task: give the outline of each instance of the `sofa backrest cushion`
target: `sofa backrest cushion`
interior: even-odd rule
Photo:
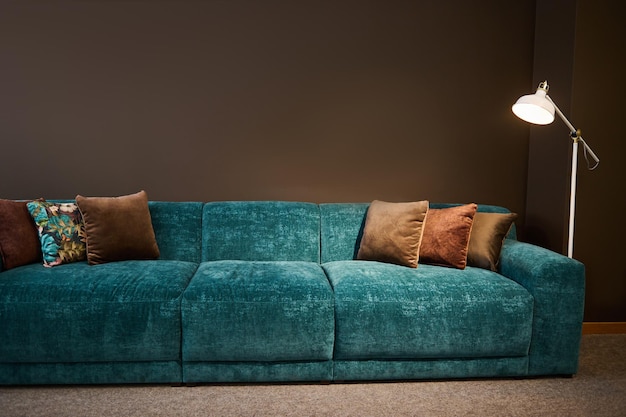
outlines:
[[[148,201],[148,205],[153,228],[160,254],[159,259],[166,260],[178,260],[199,263],[201,259],[202,239],[202,216],[203,202]],[[48,200],[55,203],[72,203],[76,200],[58,200]]]
[[[370,203],[329,203],[320,205],[321,225],[321,263],[342,260],[349,260],[356,259],[364,229],[367,211]]]
[[[318,205],[312,203],[275,201],[227,201],[225,202],[209,202],[204,205],[202,226],[203,236],[202,261],[229,260],[272,261],[301,261],[320,262],[320,217]]]
[[[370,203],[327,203],[320,205],[321,227],[321,263],[336,261],[356,259],[364,228],[367,211]],[[499,206],[478,204],[477,212],[502,213],[510,213],[508,209]],[[428,207],[437,209],[452,207],[460,204],[442,203],[430,203]],[[515,224],[509,232],[508,238],[516,238]]]
[[[160,253],[159,259],[187,261],[199,263],[201,259],[202,237],[202,209],[204,204],[200,202],[171,202],[152,201],[148,203],[154,231]]]

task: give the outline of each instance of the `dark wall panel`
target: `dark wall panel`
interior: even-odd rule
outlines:
[[[623,117],[623,98],[626,94],[626,83],[623,76],[626,65],[626,3],[616,0],[537,0],[536,34],[534,57],[534,89],[541,80],[548,79],[551,86],[550,94],[563,112],[576,128],[582,129],[583,137],[602,160],[594,171],[589,171],[582,147],[579,147],[573,258],[585,263],[587,283],[585,321],[626,321],[626,268],[619,262],[615,262],[626,249],[626,244],[623,238],[625,228],[619,220],[626,198],[619,186],[624,165],[619,159],[626,152],[621,125]],[[525,240],[567,254],[572,144],[567,127],[558,117],[552,125],[531,127],[530,135]]]
[[[560,253],[567,254],[567,230],[569,209],[571,153],[572,141],[567,127],[557,115],[553,124],[542,126],[531,125],[530,129],[528,178],[525,235],[527,240]],[[576,31],[576,0],[539,0],[537,4],[533,84],[525,94],[533,94],[540,82],[547,80],[550,87],[549,94],[565,115],[571,115],[572,84],[574,65],[574,50]]]
[[[626,151],[624,124],[624,98],[626,94],[626,25],[626,3],[615,0],[578,0],[573,92],[572,121],[576,127],[582,129],[583,136],[602,161],[596,170],[588,171],[581,151],[578,184],[574,256],[585,264],[587,273],[586,319],[590,321],[626,321],[626,264],[619,261],[626,251],[624,236],[626,228],[621,220],[626,202],[623,183]]]

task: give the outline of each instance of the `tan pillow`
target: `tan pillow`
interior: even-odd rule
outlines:
[[[356,259],[378,261],[397,264],[417,268],[425,218],[428,211],[428,201],[393,203],[376,200],[370,204],[368,209],[362,238]]]
[[[83,216],[87,240],[87,260],[90,265],[123,260],[138,259],[157,259],[160,254],[157,244],[149,212],[147,195],[145,190],[135,194],[118,197],[85,197],[78,194],[76,201]]]
[[[420,250],[420,263],[431,264],[462,269],[466,267],[470,234],[477,205],[472,203],[464,205],[441,209],[430,209],[428,213]]]
[[[468,265],[496,271],[503,242],[511,227],[517,217],[517,213],[483,213],[479,212],[475,214],[473,227],[471,232],[468,253]]]

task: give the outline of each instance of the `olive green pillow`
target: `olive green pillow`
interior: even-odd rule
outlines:
[[[467,264],[471,266],[497,271],[501,249],[505,238],[517,217],[517,213],[483,213],[479,212],[475,214],[469,243]]]
[[[430,209],[427,216],[420,252],[420,262],[424,263],[461,269],[466,268],[470,235],[477,208],[475,203],[440,209]]]
[[[394,203],[375,200],[370,205],[367,212],[362,238],[356,259],[377,261],[390,263],[417,268],[424,223],[429,205],[428,201]]]
[[[125,260],[132,260],[157,259],[160,255],[153,228],[148,203],[148,198],[145,190],[138,193],[119,197],[86,197],[79,195],[75,199],[83,217],[86,234],[88,263],[92,265]]]

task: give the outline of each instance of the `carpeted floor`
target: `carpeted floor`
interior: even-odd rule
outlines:
[[[0,387],[0,416],[54,417],[59,416],[96,417],[123,416],[127,417],[142,416],[335,416],[434,416],[438,417],[453,416],[520,416],[563,417],[589,416],[602,417],[626,417],[626,334],[620,335],[588,335],[583,337],[579,372],[574,378],[542,378],[538,379],[368,383],[317,385],[213,385],[190,387],[150,386],[71,386],[49,387]]]

